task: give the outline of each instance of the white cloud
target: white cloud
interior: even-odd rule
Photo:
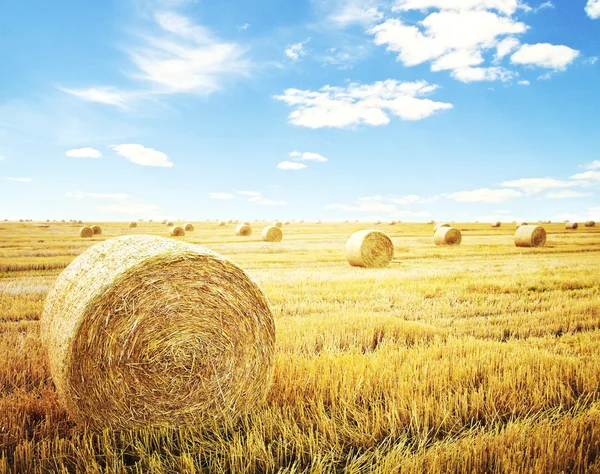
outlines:
[[[586,193],[570,190],[563,190],[559,191],[555,191],[547,193],[545,197],[551,199],[565,199],[571,198],[588,197],[594,195],[591,193]]]
[[[74,149],[68,150],[65,154],[66,156],[74,158],[102,158],[102,153],[98,150],[89,147],[85,148]]]
[[[279,163],[278,163],[277,167],[278,169],[287,170],[300,170],[306,168],[306,165],[299,163],[288,161],[283,161]]]
[[[273,200],[265,198],[261,196],[254,196],[256,197],[251,197],[248,201],[258,205],[271,206],[277,206],[284,205],[288,204],[284,201],[280,200]]]
[[[122,193],[87,193],[80,191],[73,191],[71,192],[66,192],[64,195],[67,197],[71,197],[77,199],[89,198],[104,199],[123,201],[126,201],[132,199],[128,194]]]
[[[129,94],[113,87],[92,87],[84,89],[61,88],[59,89],[66,93],[77,97],[83,100],[109,105],[113,105],[122,108],[126,108],[126,103],[130,96]]]
[[[421,200],[420,196],[416,195],[404,195],[406,196],[396,197],[391,197],[387,199],[389,202],[400,205],[406,205],[415,203],[420,201]]]
[[[151,148],[147,148],[140,144],[122,144],[110,146],[119,154],[124,157],[129,161],[142,166],[163,167],[172,167],[173,163],[169,161],[168,156],[164,153]]]
[[[519,189],[527,194],[532,194],[549,189],[566,188],[574,186],[577,186],[577,183],[551,178],[526,178],[524,179],[520,179],[501,182],[501,186]]]
[[[317,153],[309,152],[305,152],[301,153],[296,151],[290,153],[289,157],[295,158],[300,161],[308,161],[327,162],[328,159]]]
[[[338,3],[338,7],[329,15],[329,19],[338,26],[345,27],[354,24],[358,24],[364,26],[368,26],[373,24],[383,18],[383,13],[378,9],[377,2],[373,0],[343,0]]]
[[[506,15],[512,15],[521,5],[520,0],[397,0],[393,9],[397,11],[440,9],[454,10],[458,11],[479,10],[495,10]]]
[[[516,83],[519,85],[528,86],[531,84],[530,81],[526,80],[520,80]]]
[[[495,60],[498,61],[502,59],[506,56],[511,53],[515,50],[520,46],[520,42],[517,38],[513,37],[508,37],[500,41],[496,46],[496,51]]]
[[[311,128],[335,127],[340,128],[363,124],[375,126],[386,125],[390,120],[388,113],[397,116],[404,120],[419,120],[430,116],[439,110],[452,109],[452,104],[434,101],[424,98],[439,88],[424,81],[416,82],[401,82],[391,79],[367,85],[352,82],[346,87],[323,86],[319,91],[292,89],[285,90],[283,95],[273,97],[284,102],[295,109],[288,116],[289,122],[295,125]]]
[[[582,173],[576,174],[570,177],[570,179],[577,180],[599,181],[600,181],[600,171],[593,170]]]
[[[261,196],[261,193],[254,191],[247,191],[243,190],[241,191],[237,191],[237,195],[238,194],[246,196],[255,197]]]
[[[286,56],[294,61],[298,61],[299,59],[307,54],[306,50],[303,49],[308,39],[305,41],[292,44],[286,46],[284,52]]]
[[[536,12],[537,12],[544,9],[551,9],[555,8],[554,3],[553,5],[552,1],[546,1],[542,3],[541,4],[533,10]]]
[[[583,166],[586,169],[593,170],[600,169],[600,160],[595,160]]]
[[[245,23],[243,24],[237,27],[239,28],[237,29],[244,30],[248,29],[251,25],[249,23]]]
[[[587,64],[593,65],[597,63],[600,58],[600,57],[596,56],[591,56],[584,62]]]
[[[236,196],[230,193],[218,192],[213,192],[208,194],[211,199],[220,200],[227,200],[232,199]]]
[[[537,44],[523,44],[511,57],[511,62],[515,64],[536,66],[556,70],[564,70],[568,65],[572,63],[579,54],[579,51],[573,49],[567,46],[561,45],[554,45],[546,43],[539,43]]]
[[[475,190],[458,192],[446,195],[457,202],[472,202],[495,203],[505,202],[513,198],[521,197],[523,194],[518,191],[507,189],[502,189],[494,190],[486,188]]]
[[[507,81],[512,78],[513,73],[505,68],[499,67],[479,67],[475,68],[460,68],[452,71],[451,75],[456,79],[466,83],[480,81],[497,81],[495,80]]]
[[[27,178],[7,177],[4,179],[11,181],[18,182],[22,182],[26,183],[34,181],[30,178]]]
[[[597,19],[600,18],[600,0],[588,0],[585,10],[588,16],[593,19]]]

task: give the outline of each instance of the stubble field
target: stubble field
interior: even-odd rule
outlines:
[[[282,243],[260,242],[260,231],[266,223],[253,223],[252,237],[234,236],[234,224],[219,228],[215,222],[194,222],[196,230],[180,239],[218,251],[244,268],[261,286],[272,306],[278,333],[274,381],[264,406],[218,425],[187,426],[176,429],[94,433],[72,423],[58,402],[39,335],[39,320],[46,295],[60,271],[89,246],[110,237],[132,233],[168,236],[168,229],[161,224],[141,222],[136,230],[123,223],[100,223],[104,234],[90,239],[79,238],[79,226],[66,223],[0,223],[0,473],[54,472],[319,473],[461,473],[492,472],[505,473],[600,472],[600,228],[566,231],[563,224],[544,225],[549,234],[545,249],[516,248],[513,243],[514,224],[491,230],[489,224],[454,224],[464,233],[461,247],[435,247],[430,224],[292,224],[285,226]],[[346,239],[356,230],[370,227],[385,231],[395,243],[395,260],[385,269],[350,268],[343,254]]]

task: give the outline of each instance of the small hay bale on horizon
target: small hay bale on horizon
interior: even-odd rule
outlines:
[[[244,225],[250,226],[250,223],[246,221],[241,224]]]
[[[94,235],[100,235],[102,234],[102,230],[100,226],[96,225],[92,225],[91,228],[93,232]]]
[[[493,228],[500,228],[501,226],[501,222],[499,221],[492,223],[491,226]]]
[[[94,234],[94,230],[93,232],[92,228],[85,226],[80,229],[79,234],[81,238],[89,238],[93,236]]]
[[[281,242],[283,234],[281,228],[274,226],[267,226],[262,230],[261,235],[263,241],[270,242]]]
[[[174,225],[175,224],[171,221],[167,221],[166,224],[167,227],[173,227]]]
[[[248,225],[241,224],[236,227],[236,235],[241,236],[249,236],[252,234],[252,230],[250,226]]]
[[[218,223],[218,227],[219,226],[221,227],[226,225],[225,221],[221,221]]]
[[[351,235],[346,244],[345,250],[347,260],[350,265],[366,268],[381,268],[386,266],[392,261],[394,254],[394,245],[390,238],[382,231],[368,229],[355,232]]]
[[[138,226],[137,222],[133,221],[129,223],[129,228],[137,228]]]
[[[183,227],[179,226],[174,226],[170,228],[170,235],[173,236],[179,237],[181,236],[185,236],[185,231]]]
[[[282,228],[283,224],[279,221],[275,221],[273,224],[273,226],[275,226],[279,228]]]
[[[108,240],[93,246],[73,261],[58,277],[46,300],[40,324],[42,341],[48,353],[49,367],[59,401],[72,420],[93,430],[157,427],[174,427],[214,420],[225,420],[253,410],[266,399],[273,377],[275,342],[275,325],[268,301],[260,288],[240,267],[218,254],[199,246],[161,237],[144,235],[129,235]]]
[[[163,225],[166,225],[168,221],[167,219],[164,219],[162,222]]]
[[[595,227],[596,224],[595,221],[590,220],[590,221],[585,222],[585,227]]]
[[[545,229],[541,226],[529,225],[519,226],[516,232],[514,238],[515,245],[518,247],[541,247],[545,246],[547,237]]]
[[[579,227],[577,222],[573,222],[571,223],[566,223],[565,225],[565,229],[568,230],[577,230],[578,228]]]
[[[185,233],[186,232],[191,232],[195,230],[195,229],[192,223],[186,223],[184,226]]]
[[[462,241],[462,236],[461,231],[453,227],[441,227],[434,233],[434,241],[435,245],[454,246],[460,245]]]

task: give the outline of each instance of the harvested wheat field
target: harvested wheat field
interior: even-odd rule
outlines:
[[[543,247],[516,247],[514,225],[491,229],[490,224],[453,223],[463,236],[460,247],[432,246],[431,224],[398,223],[378,226],[394,243],[393,259],[383,268],[363,268],[349,265],[344,251],[348,237],[369,226],[361,223],[296,223],[277,246],[263,241],[260,232],[241,240],[229,227],[199,220],[194,232],[173,240],[164,224],[144,222],[142,233],[157,236],[138,259],[146,263],[142,274],[125,249],[110,247],[109,240],[127,234],[128,223],[100,222],[102,233],[82,240],[72,224],[2,222],[0,232],[0,473],[58,472],[315,473],[600,473],[600,232],[596,226],[566,231],[564,223],[544,224],[546,243]],[[261,383],[220,363],[218,347],[227,347],[228,336],[215,343],[205,357],[189,358],[195,336],[211,339],[208,331],[195,334],[184,315],[212,305],[210,295],[203,304],[188,287],[207,278],[216,297],[226,288],[242,301],[262,293],[268,300],[275,327],[274,347],[268,336],[240,351],[240,363],[272,354],[272,382]],[[42,337],[40,323],[48,293],[62,279],[61,272],[88,249],[113,259],[113,267],[70,267],[72,289],[52,302],[74,321],[81,321],[88,310],[95,314],[75,332]],[[188,410],[175,411],[178,426],[162,425],[163,416],[174,404],[178,410],[201,392],[213,366],[220,384],[241,391],[225,417],[193,417]],[[197,244],[230,260],[235,277],[208,269],[205,277],[191,273],[191,258],[205,258],[188,244]],[[184,328],[172,343],[156,311],[158,300],[181,318],[169,321]],[[121,311],[129,315],[125,326],[109,325],[103,333],[105,311]],[[138,303],[148,308],[152,324],[134,321]],[[244,302],[233,305],[226,321],[235,321],[246,308]],[[120,369],[103,382],[96,374],[108,365]],[[160,368],[173,362],[181,369],[171,379]],[[173,398],[148,400],[157,389],[173,392]],[[135,333],[140,341],[154,341],[146,353],[130,338]],[[132,426],[124,421],[132,417],[160,422]],[[96,356],[69,359],[65,347],[77,354],[93,351]],[[124,344],[94,342],[117,335]],[[96,429],[112,419],[121,429]],[[211,386],[214,403],[222,401],[215,386]],[[84,376],[65,383],[64,374]],[[163,271],[168,268],[169,278],[154,277]],[[104,280],[91,283],[99,270]],[[61,340],[76,341],[75,345],[60,345]],[[531,232],[521,238],[531,243]],[[258,295],[257,307],[266,308]],[[146,237],[129,234],[128,240]],[[134,374],[140,385],[130,382]],[[104,306],[87,305],[92,300]]]

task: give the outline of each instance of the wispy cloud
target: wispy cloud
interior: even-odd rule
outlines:
[[[512,180],[502,182],[501,186],[518,189],[527,194],[534,194],[545,190],[552,189],[573,187],[578,185],[578,183],[569,181],[550,178],[526,178],[522,179]]]
[[[89,147],[85,148],[73,149],[69,150],[64,154],[68,157],[77,158],[102,158],[102,153],[98,150]]]
[[[256,196],[248,199],[248,201],[258,205],[271,206],[277,206],[284,205],[288,204],[285,201],[281,200],[274,200],[262,197],[263,196]]]
[[[112,145],[111,148],[129,161],[142,166],[161,167],[172,167],[173,163],[169,161],[168,156],[164,153],[154,149],[145,147],[140,144],[122,144],[118,145]]]
[[[307,51],[304,49],[304,45],[311,39],[308,37],[305,41],[292,44],[286,46],[284,53],[287,57],[294,61],[297,61],[306,55]]]
[[[24,177],[6,177],[5,179],[10,181],[19,182],[28,183],[33,181],[33,179]]]
[[[458,202],[469,202],[474,203],[478,202],[483,203],[498,203],[505,202],[511,199],[521,197],[524,193],[509,189],[495,189],[483,188],[478,190],[455,192],[456,193],[447,194],[446,196]]]
[[[304,152],[293,151],[289,155],[293,159],[299,161],[308,161],[327,162],[328,159],[321,155],[317,153],[309,152]]]
[[[145,216],[161,209],[158,205],[145,203],[125,193],[94,193],[79,191],[64,192],[64,196],[76,199],[93,199],[98,200],[113,201],[112,203],[99,205],[94,208],[104,213],[118,214],[141,215]]]
[[[288,161],[283,161],[278,163],[277,168],[283,170],[301,170],[307,167],[305,166],[307,165],[300,163]]]
[[[131,196],[125,193],[90,193],[79,191],[71,191],[64,194],[67,197],[78,199],[90,198],[101,199],[105,199],[123,201],[133,199]]]
[[[208,194],[211,199],[218,200],[227,200],[234,199],[235,195],[230,193],[220,192],[213,192]]]
[[[575,198],[588,197],[593,196],[593,193],[588,193],[571,190],[562,190],[558,191],[548,192],[544,197],[551,199],[566,199]]]

